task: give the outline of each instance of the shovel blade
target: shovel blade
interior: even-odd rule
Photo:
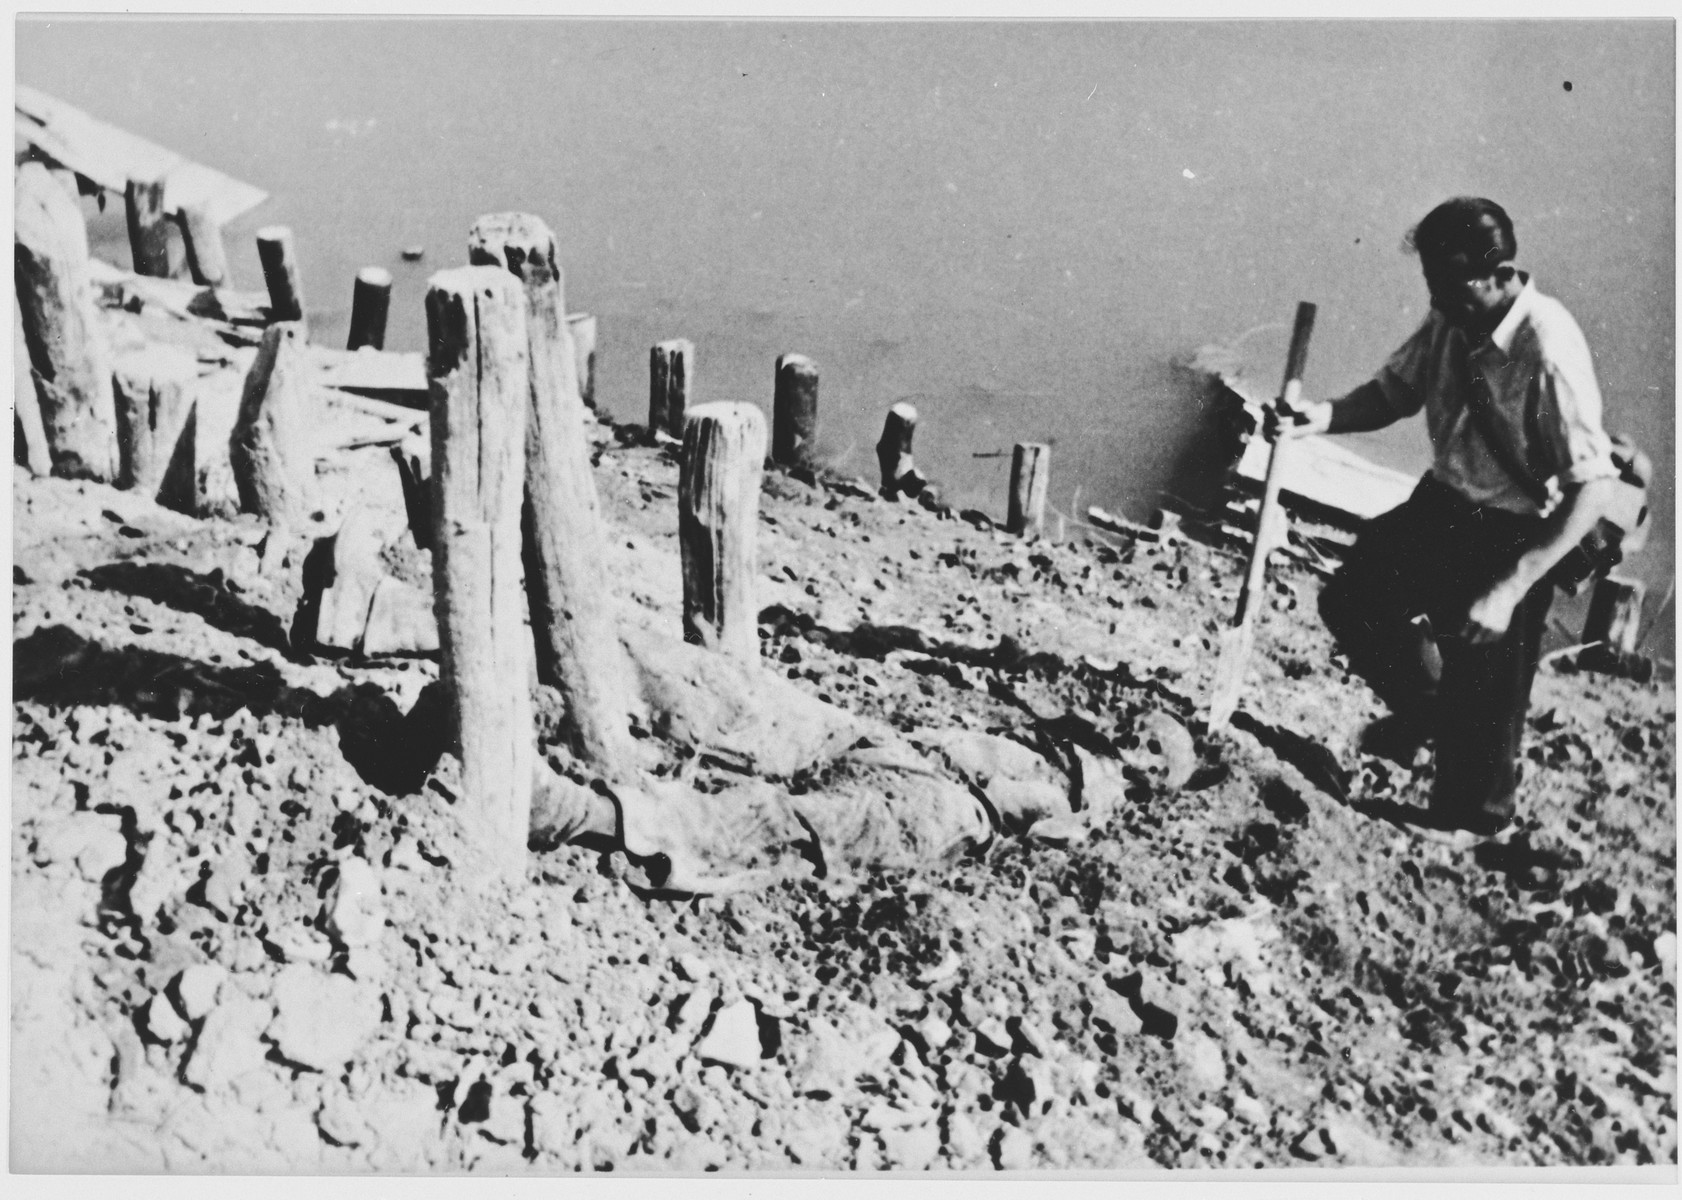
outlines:
[[[1218,636],[1218,654],[1209,709],[1208,728],[1211,733],[1225,728],[1236,710],[1244,678],[1254,641],[1254,628],[1251,621],[1245,620],[1220,632]]]

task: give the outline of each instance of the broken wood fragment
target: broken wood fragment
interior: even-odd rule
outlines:
[[[815,465],[814,458],[819,376],[815,364],[804,355],[789,353],[779,357],[776,362],[771,457],[777,465],[810,469]]]
[[[674,339],[654,344],[650,354],[650,391],[648,425],[649,437],[661,431],[677,439],[682,439],[694,358],[694,346],[688,339]]]
[[[118,486],[138,490],[150,498],[157,498],[176,453],[192,403],[192,392],[199,375],[196,357],[174,346],[160,343],[120,356],[113,371],[119,446]]]
[[[587,408],[595,408],[597,325],[597,317],[587,313],[567,314],[566,323],[574,345],[575,366],[581,400]]]
[[[885,499],[894,500],[903,495],[915,498],[927,483],[913,465],[912,442],[918,418],[917,410],[909,403],[902,402],[892,406],[885,421],[883,431],[877,445],[877,453],[881,474],[881,493]]]
[[[229,276],[225,247],[220,226],[204,207],[183,208],[180,215],[180,223],[189,271],[193,282],[218,289],[226,284]]]
[[[555,254],[555,237],[545,222],[530,213],[502,213],[480,217],[469,236],[469,260],[499,267],[522,282],[525,299],[530,384],[525,466],[525,536],[526,578],[539,680],[558,688],[568,705],[568,730],[574,753],[607,775],[629,770],[637,757],[629,730],[630,674],[616,635],[607,580],[606,542],[576,373],[576,360],[564,316],[564,279]]]
[[[289,227],[276,225],[261,228],[256,235],[258,253],[271,303],[272,319],[277,322],[297,322],[302,340],[308,340],[303,297],[292,232]]]
[[[119,467],[108,336],[94,299],[85,222],[79,205],[68,197],[40,162],[27,162],[18,169],[15,196],[15,280],[25,343],[53,473],[63,477],[113,481]]]
[[[1014,446],[1006,527],[1008,532],[1033,539],[1040,536],[1043,528],[1049,473],[1049,445],[1038,443],[1019,443]]]
[[[379,267],[366,267],[355,278],[347,348],[354,351],[366,346],[378,350],[383,349],[393,280],[389,272]]]
[[[757,570],[755,540],[766,437],[764,415],[755,405],[718,403],[695,407],[685,430],[679,483],[679,537],[683,563],[685,639],[749,664],[758,661],[757,609],[754,602],[754,580]]]
[[[1583,643],[1600,642],[1623,654],[1634,654],[1640,639],[1641,612],[1645,593],[1645,585],[1641,581],[1608,574],[1595,584],[1582,634]]]
[[[135,272],[141,275],[166,278],[174,277],[179,271],[169,234],[170,224],[164,205],[164,185],[161,179],[130,178],[125,189],[125,212],[132,259]]]
[[[530,694],[531,653],[521,581],[521,522],[530,380],[524,288],[504,269],[470,265],[433,275],[426,300],[432,405],[434,543],[434,584],[443,677],[449,695],[462,770],[464,825],[483,858],[482,868],[517,886],[525,881],[536,733]]]

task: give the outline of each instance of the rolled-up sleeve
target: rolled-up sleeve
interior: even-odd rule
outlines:
[[[1379,370],[1373,380],[1397,420],[1419,413],[1424,405],[1427,371],[1432,355],[1434,324],[1428,321],[1397,349]]]
[[[1555,338],[1537,382],[1535,435],[1542,441],[1547,461],[1555,465],[1555,478],[1562,487],[1581,484],[1618,474],[1611,456],[1611,442],[1602,425],[1602,400],[1586,342],[1579,336]]]

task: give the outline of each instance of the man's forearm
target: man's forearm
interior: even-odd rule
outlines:
[[[1326,432],[1333,434],[1365,432],[1385,427],[1397,420],[1396,415],[1382,391],[1374,381],[1368,381],[1339,399],[1332,401],[1331,418]]]
[[[1614,494],[1616,479],[1602,478],[1568,489],[1558,507],[1547,520],[1541,540],[1517,560],[1509,580],[1518,590],[1526,592],[1538,582],[1588,534],[1606,511]]]

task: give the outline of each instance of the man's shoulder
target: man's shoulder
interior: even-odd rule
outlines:
[[[1514,343],[1514,351],[1533,355],[1546,362],[1575,364],[1591,358],[1586,338],[1579,324],[1562,301],[1532,288],[1523,322]]]

